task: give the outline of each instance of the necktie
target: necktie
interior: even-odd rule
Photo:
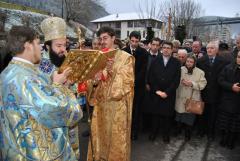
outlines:
[[[135,56],[136,55],[136,51],[134,50],[132,50],[132,55]]]
[[[214,58],[209,58],[209,62],[210,66],[212,66],[214,62],[213,59]]]

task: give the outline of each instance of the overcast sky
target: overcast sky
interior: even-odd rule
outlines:
[[[203,15],[206,16],[215,16],[234,17],[238,12],[240,15],[240,0],[194,0],[198,2],[199,2],[204,10]],[[138,7],[139,1],[142,2],[144,1],[142,0],[101,0],[104,2],[106,10],[110,13],[117,13],[132,12],[136,12],[138,11]],[[157,2],[163,0],[156,0]]]

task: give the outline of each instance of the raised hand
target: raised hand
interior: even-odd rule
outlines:
[[[67,82],[67,78],[68,76],[72,71],[70,67],[66,68],[62,73],[59,74],[56,70],[53,74],[53,78],[52,78],[54,83],[63,84]]]

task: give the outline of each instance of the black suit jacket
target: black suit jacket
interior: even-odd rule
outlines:
[[[148,59],[148,53],[144,48],[138,47],[137,47],[135,51],[136,54],[132,56],[136,57],[135,58],[135,89],[141,89],[141,91],[145,89],[145,80],[147,67]],[[127,53],[132,54],[130,47],[131,46],[128,46],[122,49],[123,50],[127,52]]]
[[[239,51],[237,47],[235,47],[233,51],[233,55],[235,59],[236,58],[238,54]]]
[[[221,111],[227,112],[230,113],[240,113],[240,93],[233,92],[232,89],[233,84],[238,82],[239,84],[240,82],[240,70],[236,64],[237,63],[234,63],[230,64],[225,67],[224,68],[220,74],[218,81],[219,83],[222,88],[222,94],[220,102],[221,102],[219,107]]]
[[[207,81],[207,84],[205,88],[201,92],[202,98],[204,102],[209,103],[218,103],[220,98],[221,89],[218,83],[218,77],[223,68],[227,63],[222,57],[218,56],[216,56],[214,62],[212,66],[210,64],[208,55],[207,55],[197,60],[197,67],[201,69],[205,72],[205,77]]]

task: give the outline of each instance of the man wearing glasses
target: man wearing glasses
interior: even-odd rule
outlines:
[[[170,138],[171,118],[173,117],[174,113],[175,100],[176,94],[176,90],[178,86],[180,81],[180,77],[181,73],[180,68],[181,67],[180,63],[176,58],[172,57],[173,45],[171,42],[163,42],[162,55],[159,55],[152,63],[149,72],[148,78],[147,80],[150,87],[151,98],[152,100],[152,105],[148,108],[151,108],[152,114],[151,129],[151,133],[148,140],[154,141],[156,138],[160,123],[161,123],[161,127],[163,134],[163,142],[167,144],[170,142]]]

